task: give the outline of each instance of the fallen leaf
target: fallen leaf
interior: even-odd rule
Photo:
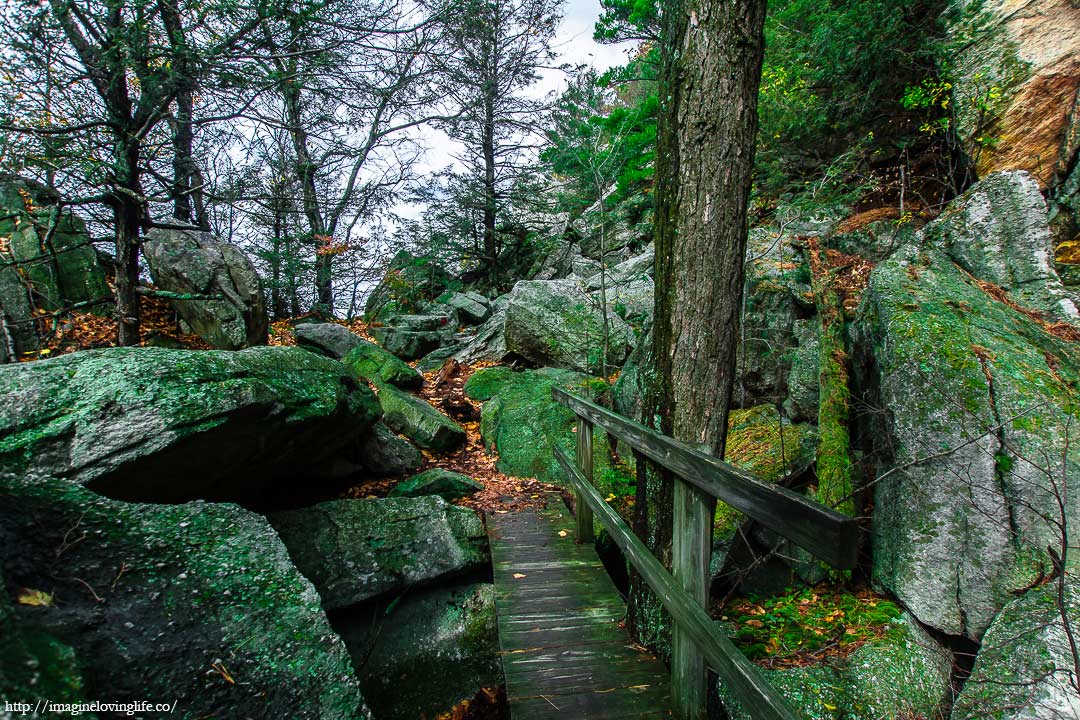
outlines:
[[[30,606],[43,606],[48,607],[53,605],[53,595],[40,590],[36,590],[25,588],[21,588],[17,594],[16,601],[18,604]]]
[[[527,577],[527,575],[523,573],[514,573],[513,576],[514,579],[521,579]]]

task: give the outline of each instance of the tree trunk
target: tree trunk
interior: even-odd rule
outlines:
[[[186,222],[192,222],[192,203],[191,199],[193,174],[192,169],[194,162],[192,157],[193,139],[192,119],[193,103],[193,92],[189,89],[184,89],[178,93],[176,101],[177,107],[173,124],[173,140],[174,150],[173,165],[174,179],[170,192],[174,205],[173,216],[179,220]]]
[[[283,214],[279,203],[275,203],[274,208],[272,251],[270,256],[271,272],[271,311],[275,320],[281,320],[288,316],[285,304],[285,299],[282,292],[282,265],[284,249],[283,236]]]
[[[140,231],[147,212],[144,202],[139,177],[140,144],[133,131],[123,134],[125,139],[117,143],[117,176],[113,196],[116,266],[115,288],[116,294],[116,312],[118,323],[118,344],[122,346],[138,345],[140,340],[140,300],[137,290],[139,283],[139,253]]]
[[[747,229],[746,212],[750,189],[757,124],[757,101],[763,51],[764,0],[679,0],[663,14],[661,90],[662,101],[657,139],[656,242],[656,289],[653,356],[656,367],[645,407],[645,420],[650,424],[659,415],[661,431],[718,457],[723,455],[728,412],[734,381]],[[671,558],[671,534],[705,533],[700,547],[708,554],[715,501],[669,476],[657,482],[638,484],[649,505],[638,504],[636,522],[661,560]],[[673,664],[680,666],[672,685],[687,690],[676,695],[677,709],[684,717],[701,717],[705,704],[705,665],[685,660],[699,656],[676,631],[673,640]],[[702,604],[707,602],[708,583],[704,571],[698,576],[682,574],[683,587]],[[631,592],[637,607],[647,607],[640,578]],[[672,558],[674,563],[685,568],[688,558]],[[696,559],[707,566],[708,556]]]
[[[141,209],[136,203],[120,201],[114,206],[116,270],[115,284],[116,300],[116,313],[118,321],[118,344],[122,346],[132,346],[140,344],[140,301],[137,293],[139,270],[138,260],[139,254],[138,246]]]
[[[316,182],[316,166],[311,157],[301,109],[300,89],[290,81],[284,85],[283,92],[289,125],[289,133],[295,154],[295,173],[302,190],[303,212],[308,222],[312,241],[316,250],[315,269],[315,312],[333,315],[332,269],[331,255],[317,253],[320,245],[325,241],[326,229],[319,206]]]
[[[492,285],[496,285],[496,278],[498,270],[498,251],[496,239],[496,169],[494,99],[487,95],[485,99],[485,116],[482,134],[482,151],[484,163],[484,197],[483,230],[484,253]]]

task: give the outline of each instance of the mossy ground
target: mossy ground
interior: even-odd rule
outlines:
[[[813,588],[796,588],[783,595],[739,598],[728,604],[724,609],[722,619],[732,626],[736,643],[747,657],[769,667],[792,667],[820,661],[828,657],[844,657],[867,641],[898,632],[891,622],[901,616],[901,610],[894,602],[874,595],[866,590],[851,592],[835,587],[820,585]]]

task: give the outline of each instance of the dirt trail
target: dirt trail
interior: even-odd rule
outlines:
[[[457,500],[453,503],[484,512],[510,512],[532,507],[543,507],[545,493],[560,492],[560,487],[532,479],[506,475],[496,468],[498,457],[493,448],[489,456],[480,434],[481,404],[466,397],[463,388],[472,373],[491,364],[463,365],[450,358],[440,370],[423,373],[425,380],[419,396],[440,411],[451,417],[463,427],[467,436],[466,443],[456,451],[436,454],[423,450],[424,463],[421,469],[441,468],[465,474],[483,484],[485,489],[472,496]],[[345,497],[383,497],[403,478],[395,477],[367,480],[347,490]]]

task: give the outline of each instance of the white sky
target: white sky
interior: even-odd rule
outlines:
[[[564,16],[555,38],[554,47],[558,55],[556,65],[566,64],[591,66],[599,72],[626,63],[635,48],[634,43],[625,43],[617,46],[596,43],[592,38],[594,25],[601,12],[599,0],[567,0],[564,6]],[[454,163],[455,148],[459,146],[440,131],[424,127],[418,135],[427,148],[424,156],[417,165],[416,172],[421,176],[441,170]],[[553,68],[541,71],[541,79],[534,87],[534,94],[541,97],[549,93],[560,93],[567,83],[566,73]],[[423,210],[422,206],[403,203],[394,207],[392,212],[400,218],[416,219]]]

